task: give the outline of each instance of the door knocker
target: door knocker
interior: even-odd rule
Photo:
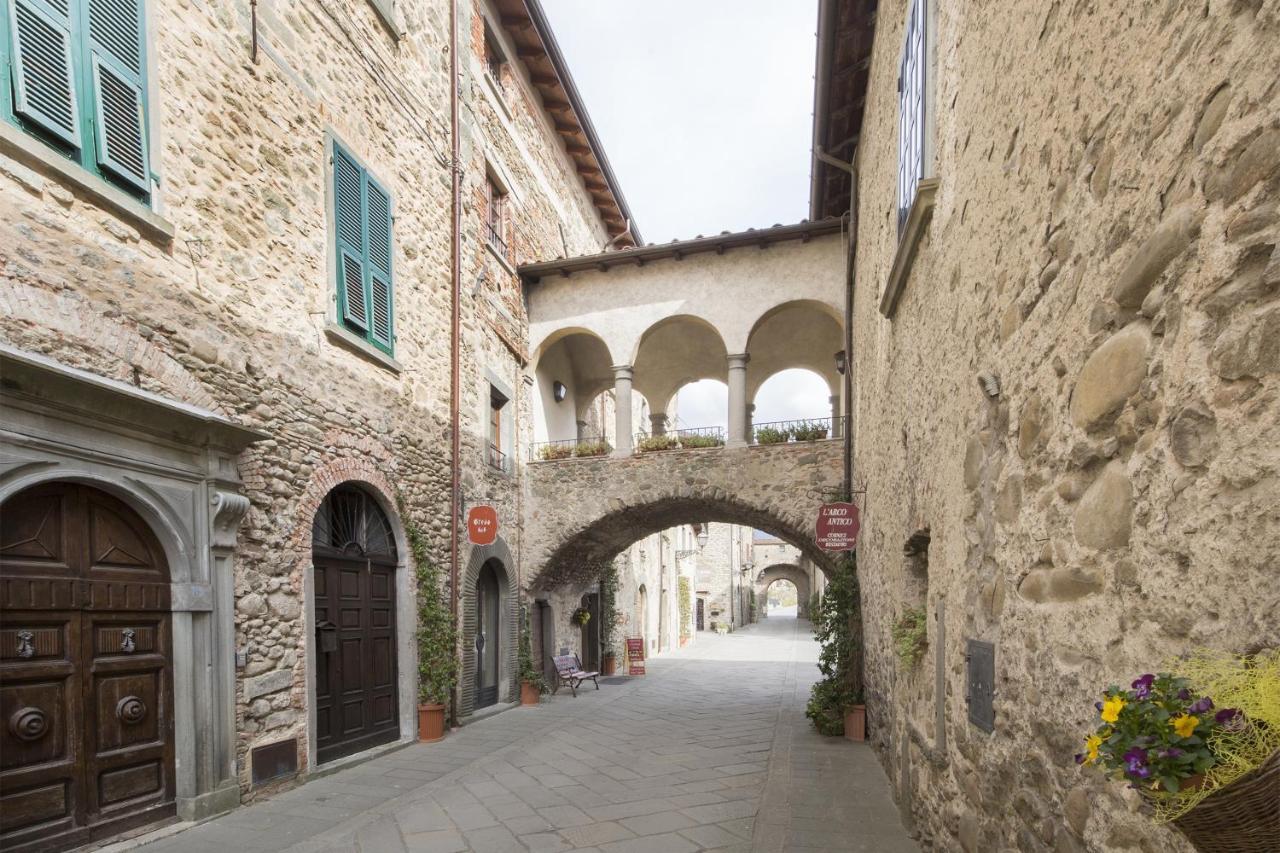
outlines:
[[[18,643],[16,652],[18,657],[26,659],[35,656],[35,648],[33,642],[34,636],[32,632],[28,630],[22,630],[17,632],[17,639]]]
[[[121,651],[127,654],[134,652],[136,648],[135,635],[134,629],[128,628],[124,628],[122,632]]]

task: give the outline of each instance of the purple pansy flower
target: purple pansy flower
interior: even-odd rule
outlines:
[[[1155,678],[1155,674],[1145,674],[1136,680],[1131,685],[1135,692],[1135,698],[1141,700],[1148,699],[1151,693],[1151,688]]]
[[[1177,698],[1185,701],[1191,698],[1191,694],[1188,688],[1181,688],[1177,694]]]
[[[1227,708],[1219,710],[1215,716],[1215,721],[1222,726],[1235,721],[1241,717],[1241,713],[1240,709],[1234,708]]]
[[[1074,756],[1075,764],[1083,764],[1085,759],[1084,753],[1076,753]]]
[[[1212,700],[1208,697],[1202,697],[1188,707],[1188,713],[1195,714],[1202,714],[1210,710],[1214,707]]]
[[[1158,754],[1161,759],[1173,759],[1182,755],[1184,751],[1182,749],[1175,747],[1169,747],[1161,750]]]
[[[1145,750],[1135,747],[1126,752],[1123,757],[1126,763],[1126,772],[1131,776],[1141,779],[1147,778],[1151,772],[1146,766],[1147,758],[1147,754]]]

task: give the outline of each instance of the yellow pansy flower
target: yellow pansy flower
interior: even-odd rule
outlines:
[[[1103,708],[1101,712],[1101,719],[1106,722],[1113,723],[1117,721],[1120,711],[1124,708],[1127,703],[1121,696],[1116,696],[1107,699],[1103,704]]]
[[[1170,720],[1170,724],[1175,730],[1180,737],[1189,737],[1193,734],[1196,727],[1200,721],[1198,717],[1182,714]]]
[[[1088,765],[1097,760],[1099,753],[1099,748],[1104,739],[1096,735],[1091,735],[1086,738],[1085,744],[1086,750],[1084,764]]]

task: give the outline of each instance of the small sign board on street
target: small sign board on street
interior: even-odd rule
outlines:
[[[632,676],[645,675],[645,657],[644,642],[643,638],[626,638],[626,648],[629,665],[628,674]]]
[[[816,526],[816,538],[819,548],[826,551],[846,551],[854,549],[860,526],[858,508],[852,503],[838,502],[823,505],[819,511]]]
[[[469,542],[475,545],[484,546],[493,544],[497,537],[499,525],[497,511],[493,506],[481,505],[472,507],[468,512],[467,519],[467,527]]]

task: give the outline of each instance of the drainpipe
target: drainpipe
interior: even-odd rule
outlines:
[[[459,599],[460,489],[460,308],[459,294],[461,283],[460,206],[460,154],[458,82],[457,0],[450,0],[449,36],[450,52],[450,115],[452,206],[451,215],[451,361],[450,396],[451,440],[450,543],[450,598],[451,616],[454,626],[458,624]],[[453,724],[457,724],[457,686],[450,696],[450,718]]]
[[[815,149],[815,156],[821,162],[849,173],[850,177],[850,207],[848,213],[849,242],[846,267],[845,322],[844,336],[845,362],[843,381],[846,421],[843,432],[843,475],[842,488],[844,501],[852,501],[853,403],[853,375],[854,369],[852,329],[855,290],[854,286],[857,234],[857,171],[852,161],[847,163],[828,154],[820,146]],[[857,158],[857,148],[855,147],[853,159]]]

